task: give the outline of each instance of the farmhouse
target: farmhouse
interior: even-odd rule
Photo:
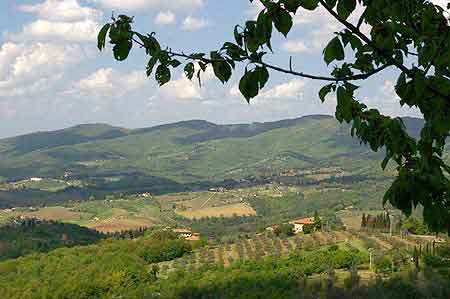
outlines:
[[[190,241],[199,241],[200,239],[200,234],[198,233],[191,233],[193,234],[189,237],[186,237],[185,240]]]
[[[29,180],[29,181],[34,182],[39,182],[43,180],[42,178],[38,177],[31,177]]]
[[[201,234],[192,232],[190,229],[181,228],[179,229],[173,229],[172,231],[177,234],[181,237],[188,241],[196,241],[200,240],[200,235]]]
[[[191,241],[196,241],[200,240],[200,235],[199,233],[195,233],[190,229],[182,228],[178,228],[180,229],[173,229],[172,231],[180,236],[186,240]]]
[[[304,231],[303,230],[304,225],[307,225],[314,224],[314,218],[300,218],[302,219],[298,219],[288,222],[293,225],[294,225],[294,233],[297,234]]]
[[[224,193],[226,192],[226,188],[222,187],[217,187],[219,188],[210,188],[209,191],[212,192]]]

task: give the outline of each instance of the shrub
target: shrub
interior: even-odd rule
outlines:
[[[381,273],[385,274],[391,272],[392,270],[392,263],[390,259],[384,256],[376,260],[375,261],[375,269],[376,273]]]
[[[283,237],[293,236],[294,234],[294,226],[291,224],[282,224],[278,226],[277,226],[274,232],[278,236],[285,236]]]
[[[313,232],[315,227],[315,225],[313,224],[305,224],[303,227],[303,231],[305,234],[309,234]]]

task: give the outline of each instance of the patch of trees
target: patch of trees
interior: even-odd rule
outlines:
[[[147,230],[147,228],[141,227],[142,228],[131,230],[124,230],[116,232],[110,232],[106,233],[106,235],[108,238],[112,238],[118,240],[123,239],[121,240],[128,239],[133,239],[144,236]]]
[[[275,235],[281,237],[286,237],[293,236],[294,234],[294,226],[291,224],[287,223],[283,223],[283,224],[277,226],[274,230]]]
[[[373,216],[373,215],[363,213],[361,220],[361,228],[363,229],[375,231],[381,231],[385,232],[390,230],[391,224],[391,222],[389,214],[385,213],[381,213],[377,215]]]
[[[430,233],[430,231],[427,225],[418,219],[412,216],[410,217],[409,217],[404,221],[402,225],[402,229],[412,234],[421,235],[426,235]]]
[[[130,240],[104,240],[94,245],[57,249],[45,254],[37,254],[29,255],[19,259],[5,261],[0,263],[0,286],[2,298],[42,298],[55,299],[68,298],[75,299],[98,298],[149,298],[155,291],[149,287],[155,284],[158,279],[159,267],[153,264],[182,256],[191,250],[188,242],[167,235],[161,240],[161,235],[151,235],[146,237]]]
[[[5,226],[0,226],[0,260],[20,257],[31,253],[42,252],[47,252],[60,247],[70,247],[80,245],[86,245],[95,243],[105,238],[106,236],[96,231],[73,224],[33,219],[15,219]]]

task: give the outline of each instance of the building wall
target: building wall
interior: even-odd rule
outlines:
[[[303,224],[298,224],[294,223],[294,233],[297,234],[303,232]]]

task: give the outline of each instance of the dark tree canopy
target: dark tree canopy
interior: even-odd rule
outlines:
[[[238,62],[246,65],[239,84],[240,91],[248,102],[260,92],[269,80],[269,71],[281,72],[310,79],[328,82],[319,92],[320,101],[325,101],[328,94],[335,93],[337,98],[336,117],[338,121],[351,124],[351,134],[375,151],[385,148],[386,156],[381,165],[384,170],[390,160],[396,164],[397,174],[392,184],[385,194],[384,203],[389,202],[409,215],[414,207],[420,204],[424,207],[424,220],[435,231],[450,231],[450,166],[443,160],[446,139],[450,131],[450,43],[449,14],[443,8],[425,0],[259,0],[264,7],[255,20],[250,20],[235,26],[233,42],[225,42],[220,49],[206,53],[185,54],[160,45],[155,33],[145,34],[133,31],[133,18],[121,14],[102,28],[98,36],[98,48],[104,50],[107,37],[112,47],[114,58],[120,61],[126,60],[132,48],[137,45],[145,50],[148,56],[147,75],[151,76],[154,71],[157,82],[162,85],[170,81],[172,70],[183,65],[186,76],[191,80],[195,75],[201,83],[201,75],[208,67],[212,67],[216,77],[223,83],[229,80]],[[313,75],[294,70],[291,62],[289,69],[267,63],[265,58],[273,52],[271,40],[275,30],[287,37],[293,25],[293,16],[300,10],[316,10],[321,6],[343,26],[323,50],[323,58],[327,65],[334,64],[330,76]],[[383,115],[376,109],[370,109],[355,98],[355,92],[365,80],[389,68],[396,68],[400,73],[395,88],[401,105],[419,109],[423,116],[425,123],[418,140],[409,136],[401,119]],[[356,9],[360,5],[363,12],[355,23],[351,23],[348,18]],[[367,35],[360,29],[363,24],[371,29]]]

